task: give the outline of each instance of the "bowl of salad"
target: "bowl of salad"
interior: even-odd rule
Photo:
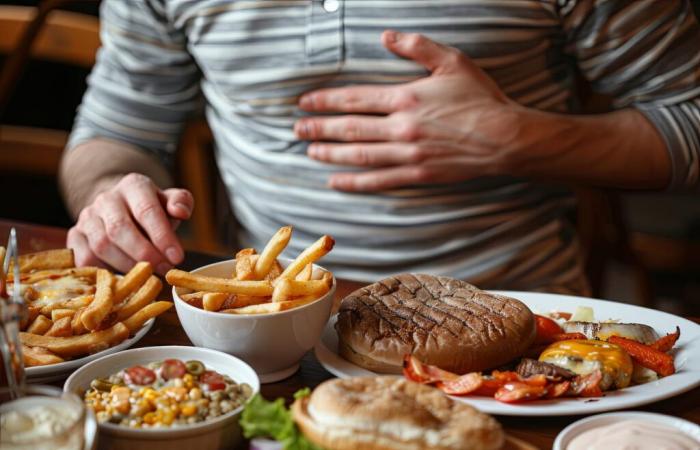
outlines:
[[[218,351],[196,347],[176,346],[163,346],[133,349],[106,356],[87,364],[76,371],[67,379],[63,390],[77,394],[94,413],[99,427],[99,444],[101,448],[139,450],[151,450],[154,445],[172,450],[188,449],[207,450],[234,448],[242,440],[238,420],[241,412],[250,399],[259,391],[259,379],[254,370],[240,359]]]

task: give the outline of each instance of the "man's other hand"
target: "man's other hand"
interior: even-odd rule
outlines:
[[[138,261],[149,261],[158,273],[163,274],[174,265],[180,263],[184,257],[184,252],[174,232],[180,221],[188,219],[194,206],[194,200],[189,191],[182,189],[170,189],[160,190],[147,176],[133,173],[123,177],[114,187],[97,195],[92,203],[82,210],[75,226],[68,231],[67,246],[74,249],[77,265],[107,265],[125,273]]]

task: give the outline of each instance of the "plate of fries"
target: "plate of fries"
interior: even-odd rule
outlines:
[[[303,355],[316,344],[329,317],[336,285],[332,272],[314,264],[331,250],[334,242],[330,236],[323,236],[304,250],[294,260],[279,257],[291,239],[292,227],[284,227],[278,230],[259,254],[253,249],[243,249],[236,254],[235,258],[208,265],[189,272],[173,269],[165,277],[173,287],[173,296],[178,316],[185,332],[194,345],[229,353],[242,359],[252,366],[264,384],[286,378],[295,372]]]
[[[27,306],[27,317],[21,323],[20,337],[27,377],[30,382],[48,381],[56,379],[91,360],[130,347],[145,335],[153,324],[154,318],[172,307],[172,302],[155,301],[162,288],[162,283],[153,273],[151,265],[146,262],[139,262],[125,275],[119,276],[106,269],[95,267],[75,267],[72,249],[57,249],[19,256],[21,292]],[[7,282],[13,282],[12,270],[9,270]]]
[[[322,297],[329,292],[333,284],[333,276],[331,272],[318,268],[314,269],[314,263],[333,249],[334,241],[330,236],[324,235],[302,252],[284,268],[278,258],[290,241],[292,233],[292,226],[286,226],[279,229],[268,242],[260,254],[253,248],[245,248],[236,253],[234,266],[229,277],[215,277],[173,269],[166,274],[166,279],[173,287],[178,288],[179,298],[191,305],[206,311],[230,314],[259,314],[278,313],[308,304]]]

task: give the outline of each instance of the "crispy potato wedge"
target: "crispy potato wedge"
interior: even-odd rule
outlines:
[[[120,307],[117,312],[117,321],[121,321],[132,315],[156,299],[162,288],[162,283],[158,277],[151,275],[141,287],[124,303]]]
[[[20,272],[24,273],[38,270],[75,268],[73,249],[54,249],[19,256],[18,260],[20,268]],[[12,263],[8,272],[12,274],[13,268]]]
[[[51,312],[51,320],[55,322],[60,319],[66,317],[73,318],[71,317],[75,314],[76,310],[72,309],[53,309]]]
[[[123,321],[123,323],[129,330],[131,334],[141,328],[146,321],[161,314],[172,307],[174,303],[167,301],[157,301],[146,306],[135,313]]]
[[[82,313],[85,311],[86,307],[77,309],[72,319],[71,325],[74,335],[84,334],[87,330],[84,326],[82,320]]]
[[[114,276],[108,271],[104,269],[98,269],[96,277],[96,289],[93,301],[88,305],[81,315],[81,320],[86,329],[91,330],[95,330],[111,310],[113,305],[113,294]]]
[[[52,327],[53,323],[50,319],[42,315],[38,315],[35,319],[29,326],[26,331],[33,334],[42,335],[46,333]]]
[[[20,322],[20,330],[23,331],[39,316],[41,312],[40,308],[36,307],[29,305],[31,306],[27,306],[27,314]]]
[[[123,341],[128,337],[129,333],[127,326],[120,322],[109,328],[101,331],[67,337],[55,337],[38,335],[24,332],[20,332],[20,339],[24,345],[35,347],[43,347],[61,357],[68,357],[93,353]]]
[[[176,269],[171,269],[166,275],[166,280],[173,286],[188,288],[198,291],[219,292],[239,294],[263,296],[272,294],[272,284],[268,281],[246,281],[209,277],[194,274]]]
[[[63,317],[53,322],[53,324],[49,330],[44,333],[44,336],[61,337],[67,337],[72,335],[72,329],[71,324],[72,318],[68,316],[69,317]]]
[[[245,254],[241,255],[240,252],[236,256],[235,275],[235,279],[242,280],[255,280],[256,276],[254,270],[256,261],[258,260],[259,255],[249,255]]]
[[[22,345],[22,354],[25,366],[26,367],[42,366],[64,362],[64,359],[44,348],[38,347],[29,347],[25,345]]]
[[[83,278],[93,283],[98,267],[88,267],[40,270],[27,274],[21,274],[21,279],[23,283],[31,284],[39,282],[47,279],[61,277],[70,276],[78,278]]]
[[[137,291],[151,276],[153,272],[153,268],[149,262],[137,262],[125,276],[117,280],[114,290],[113,304],[119,304],[130,294]]]
[[[291,226],[286,226],[280,228],[270,239],[261,253],[257,261],[254,269],[256,279],[263,279],[268,273],[279,256],[289,243],[293,231]]]

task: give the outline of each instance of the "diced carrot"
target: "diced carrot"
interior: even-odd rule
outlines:
[[[650,347],[662,352],[666,353],[671,350],[679,338],[680,336],[680,329],[677,325],[676,331],[665,336],[659,339],[650,345]]]
[[[629,353],[633,360],[643,366],[654,371],[663,376],[667,376],[675,373],[675,369],[673,357],[648,345],[643,344],[634,340],[629,339],[617,336],[611,336],[607,341],[619,346]]]

